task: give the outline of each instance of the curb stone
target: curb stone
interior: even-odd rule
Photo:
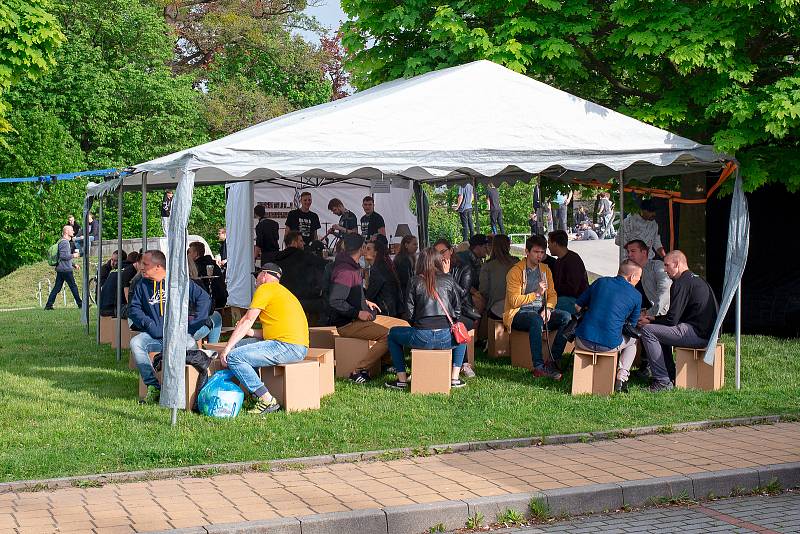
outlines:
[[[417,534],[430,531],[431,527],[441,524],[447,532],[464,526],[468,517],[468,507],[465,501],[441,501],[440,502],[400,506],[385,508],[387,530],[388,534]]]
[[[743,490],[748,491],[759,487],[759,474],[756,468],[741,468],[702,473],[695,473],[686,475],[692,480],[695,498],[700,499],[705,498],[711,495],[719,497],[726,497],[735,492]]]
[[[548,506],[552,514],[557,516],[562,514],[571,515],[577,515],[582,513],[599,512],[618,509],[623,506],[623,490],[620,485],[612,483],[606,484],[596,484],[571,488],[562,488],[544,491]]]
[[[775,480],[780,484],[781,488],[787,489],[789,488],[800,487],[800,462],[794,462],[790,463],[780,464],[758,467],[759,481],[759,486],[765,487]]]
[[[471,517],[478,513],[483,514],[485,522],[490,523],[495,523],[498,515],[504,512],[508,509],[512,509],[520,513],[526,517],[530,515],[530,503],[532,499],[539,499],[546,502],[546,496],[542,493],[537,492],[533,493],[510,494],[486,497],[481,497],[464,500],[468,506],[467,516]]]
[[[637,507],[645,505],[660,498],[675,498],[681,495],[686,495],[690,500],[695,498],[692,480],[685,476],[676,475],[672,476],[622,482],[618,484],[622,489],[623,505],[626,506]]]
[[[69,487],[81,482],[120,483],[175,478],[190,478],[196,475],[207,477],[210,471],[220,475],[258,470],[278,470],[294,468],[299,465],[310,466],[327,465],[337,463],[413,457],[419,455],[421,449],[430,455],[446,453],[585,442],[601,439],[615,439],[661,433],[666,426],[648,426],[591,433],[566,434],[542,437],[518,438],[450,444],[444,444],[413,448],[409,447],[372,451],[283,459],[240,462],[220,464],[204,464],[187,467],[154,469],[145,471],[117,472],[104,474],[28,480],[0,483],[0,493],[52,490]],[[765,416],[744,417],[665,425],[674,431],[702,430],[730,426],[742,426],[799,421],[800,415],[770,415]]]
[[[209,525],[204,527],[204,532],[210,534],[301,534],[301,524],[299,519],[295,518],[277,518],[267,520]]]
[[[367,509],[342,512],[327,513],[305,516],[300,519],[300,531],[304,534],[325,534],[348,533],[369,533],[386,532],[387,526],[387,517],[384,510]]]

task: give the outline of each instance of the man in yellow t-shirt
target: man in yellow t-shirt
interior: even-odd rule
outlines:
[[[304,360],[307,353],[309,342],[308,324],[301,304],[291,292],[279,283],[282,273],[281,267],[273,263],[265,263],[260,270],[253,272],[257,287],[248,311],[238,322],[226,346],[219,355],[222,365],[231,369],[237,378],[259,401],[249,413],[262,414],[271,413],[280,410],[280,404],[269,392],[254,369]],[[252,326],[256,319],[260,320],[262,327],[262,339],[255,338]]]

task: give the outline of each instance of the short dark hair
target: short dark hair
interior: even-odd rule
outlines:
[[[283,239],[285,247],[289,247],[293,243],[299,238],[303,238],[299,231],[287,231],[285,234]]]
[[[205,246],[202,242],[198,241],[195,241],[190,243],[188,247],[190,250],[194,250],[198,255],[199,257],[203,257],[205,254]]]
[[[342,201],[337,198],[333,198],[329,201],[328,206],[328,210],[332,210],[336,207],[343,207],[343,205]]]
[[[311,196],[311,192],[309,191],[305,191],[300,194],[300,198],[302,198],[306,196]]]
[[[534,235],[527,238],[525,245],[525,250],[530,251],[535,246],[541,248],[546,251],[547,249],[547,242],[544,236],[540,235]]]
[[[639,239],[633,239],[635,240],[628,241],[625,245],[625,249],[627,250],[630,245],[634,244],[638,246],[642,251],[647,252],[649,251],[649,248],[645,242]]]
[[[352,254],[360,250],[364,243],[364,239],[360,234],[349,233],[345,234],[342,240],[344,244],[344,251],[348,254]]]
[[[362,200],[362,203],[365,202],[369,201],[374,203],[374,199],[372,196],[368,195],[369,196],[365,196]]]
[[[266,210],[264,206],[260,204],[259,204],[254,207],[254,214],[259,217],[262,218],[266,216]]]
[[[131,264],[137,263],[139,261],[140,255],[137,251],[133,251],[129,253],[128,253],[125,261],[126,261]]]
[[[143,254],[150,255],[152,262],[157,265],[166,268],[167,261],[166,257],[163,252],[157,249],[149,250]]]
[[[641,201],[640,208],[641,211],[655,212],[656,210],[655,206],[655,202],[651,199],[646,199]]]
[[[550,241],[551,241],[559,246],[567,248],[568,244],[568,234],[563,230],[556,230],[549,232],[548,236]]]

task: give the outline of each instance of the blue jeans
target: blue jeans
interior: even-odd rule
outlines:
[[[470,208],[459,212],[459,214],[462,230],[462,235],[463,241],[467,241],[474,233],[474,222],[472,216],[472,209]]]
[[[144,383],[149,386],[161,387],[149,356],[150,352],[163,352],[163,339],[158,339],[152,338],[147,332],[142,332],[132,338],[130,342],[130,349],[139,372]],[[187,333],[185,340],[187,349],[195,348],[196,344],[195,339]]]
[[[466,344],[457,344],[449,329],[440,329],[432,330],[409,327],[392,327],[389,332],[388,339],[389,349],[394,368],[398,372],[405,372],[405,364],[404,347],[439,350],[452,349],[453,367],[460,368],[463,364],[466,352]]]
[[[73,240],[77,250],[78,250],[80,257],[84,256],[83,243],[83,235],[78,237],[74,237]],[[89,239],[88,246],[89,252],[91,249],[91,245],[94,240],[94,236],[89,235]]]
[[[209,316],[212,321],[212,327],[204,326],[197,330],[193,336],[195,340],[199,340],[208,336],[208,343],[217,343],[220,337],[222,325],[222,319],[220,313],[215,311]]]
[[[503,214],[501,210],[490,210],[490,222],[492,234],[497,234],[499,228],[499,233],[504,234],[505,232],[503,221]]]
[[[52,308],[58,295],[61,291],[64,283],[67,284],[72,294],[77,306],[80,308],[82,307],[82,301],[72,271],[56,271],[56,276],[55,283],[45,305],[46,310]]]
[[[514,317],[512,323],[512,329],[520,331],[528,331],[529,335],[530,349],[534,368],[540,369],[544,368],[544,362],[542,354],[542,340],[543,320],[538,312],[521,310]],[[570,321],[570,315],[562,310],[555,309],[550,311],[550,319],[547,325],[548,331],[557,330],[552,347],[552,352],[554,360],[558,361],[563,354],[567,341],[562,332],[563,327]]]
[[[227,364],[241,384],[257,397],[261,397],[268,391],[256,372],[255,368],[272,366],[304,360],[308,350],[306,346],[273,340],[260,340],[252,338],[248,338],[240,341],[227,357]]]

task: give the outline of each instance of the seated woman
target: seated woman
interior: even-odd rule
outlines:
[[[453,363],[451,378],[451,388],[463,387],[466,383],[458,378],[466,353],[466,344],[457,344],[450,330],[450,323],[447,313],[453,321],[458,321],[460,316],[460,291],[453,278],[444,273],[441,253],[431,246],[420,252],[416,267],[416,275],[409,281],[408,300],[408,317],[411,327],[394,327],[389,331],[388,342],[393,365],[397,372],[397,380],[385,383],[386,387],[403,390],[408,387],[407,375],[405,368],[404,347],[423,349],[452,349]]]
[[[510,255],[510,239],[507,235],[499,234],[494,237],[490,258],[481,268],[479,284],[479,290],[487,303],[487,315],[494,320],[502,320],[506,288],[506,275],[511,268],[518,260]]]
[[[470,266],[462,262],[450,243],[447,239],[439,239],[433,246],[442,257],[444,273],[448,274],[455,280],[460,296],[460,311],[461,321],[466,326],[467,330],[473,330],[480,315],[475,309],[471,294],[473,270]],[[470,378],[476,375],[468,362],[464,362],[462,371],[465,376]]]
[[[408,285],[410,280],[414,275],[415,264],[418,247],[418,241],[416,237],[412,235],[407,235],[402,238],[398,252],[394,259],[394,267],[398,277],[400,285],[401,303],[402,304],[401,313],[405,313],[405,301]]]
[[[400,294],[400,283],[389,254],[388,243],[384,235],[380,235],[373,241],[366,243],[364,251],[364,260],[369,267],[365,287],[365,297],[368,301],[376,303],[380,309],[380,314],[395,317],[399,317],[401,299]]]

